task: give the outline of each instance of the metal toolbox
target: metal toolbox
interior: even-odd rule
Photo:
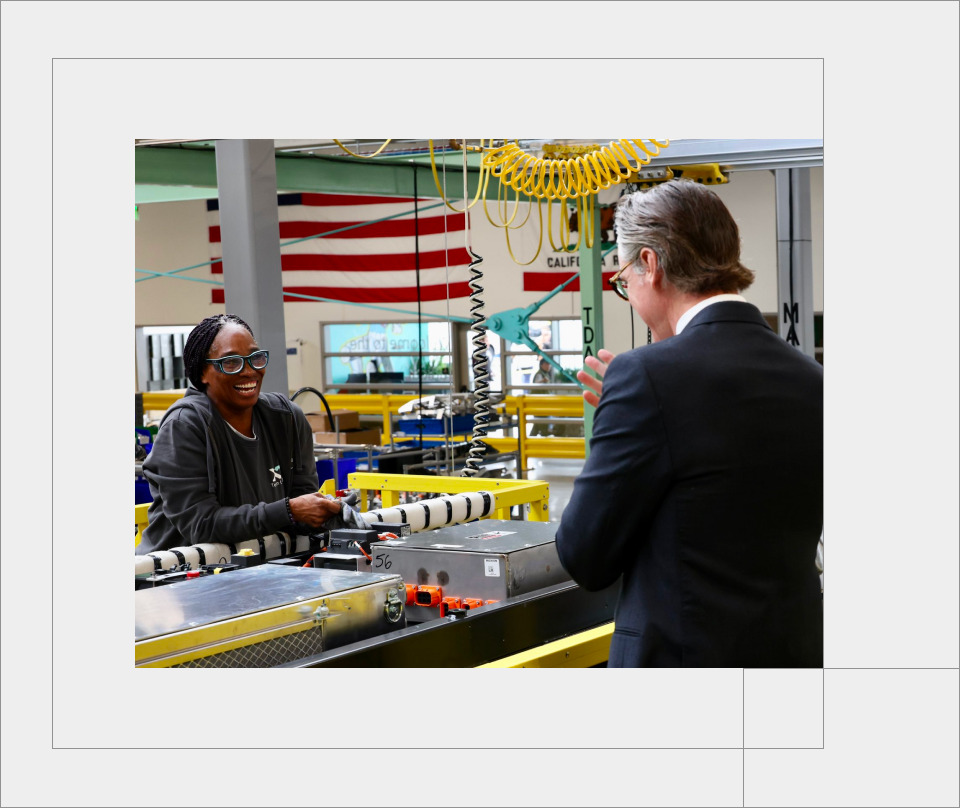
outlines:
[[[137,667],[270,667],[405,627],[405,585],[395,572],[365,573],[263,564],[249,569],[233,571],[135,592],[135,663]]]
[[[522,521],[485,520],[416,534],[396,540],[379,542],[371,548],[372,571],[399,574],[407,585],[439,587],[443,598],[468,598],[485,602],[492,600],[501,601],[514,596],[570,580],[570,576],[560,565],[555,542],[557,523]],[[438,618],[438,608],[407,603],[407,619],[413,623]]]

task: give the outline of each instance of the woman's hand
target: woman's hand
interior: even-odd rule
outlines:
[[[602,382],[582,370],[577,372],[577,378],[595,392],[584,391],[582,395],[585,401],[592,406],[598,406],[602,388]],[[615,358],[615,354],[605,349],[601,349],[596,357],[588,357],[585,361],[588,367],[595,371],[602,379],[610,362]]]
[[[290,499],[290,509],[295,521],[316,528],[322,526],[330,517],[340,513],[341,505],[339,501],[328,499],[317,492]]]

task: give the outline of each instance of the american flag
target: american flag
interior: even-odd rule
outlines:
[[[278,194],[279,234],[282,243],[410,211],[410,215],[384,221],[321,238],[314,238],[280,248],[284,292],[362,303],[416,302],[417,298],[414,198],[305,193]],[[422,301],[443,300],[449,298],[468,297],[469,259],[463,240],[464,216],[441,206],[419,211],[419,260]],[[215,275],[223,273],[218,199],[207,200],[210,258],[216,262],[210,268]],[[212,303],[224,303],[223,288],[212,290]],[[437,199],[418,199],[419,209],[437,204]],[[284,302],[308,302],[301,298],[285,295]]]

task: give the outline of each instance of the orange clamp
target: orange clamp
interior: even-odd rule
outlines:
[[[497,603],[500,601],[495,599],[494,599],[492,600],[488,600],[484,602],[484,605],[488,605],[493,603]]]
[[[406,591],[406,605],[410,605],[416,603],[416,594],[417,588],[415,585],[407,584],[405,585]]]
[[[417,587],[415,598],[415,602],[417,605],[430,607],[439,606],[442,600],[442,589],[437,587],[422,585]]]
[[[466,598],[462,598],[462,608],[471,609],[478,608],[483,605],[482,601],[480,599]]]
[[[457,597],[443,597],[442,602],[447,609],[461,609],[461,599]]]

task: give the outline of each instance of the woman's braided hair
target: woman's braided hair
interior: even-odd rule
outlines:
[[[243,327],[253,336],[251,327],[236,314],[223,314],[206,318],[199,323],[190,333],[183,349],[183,362],[188,379],[197,390],[204,391],[207,385],[201,381],[212,344],[223,326],[230,324],[235,324]]]

